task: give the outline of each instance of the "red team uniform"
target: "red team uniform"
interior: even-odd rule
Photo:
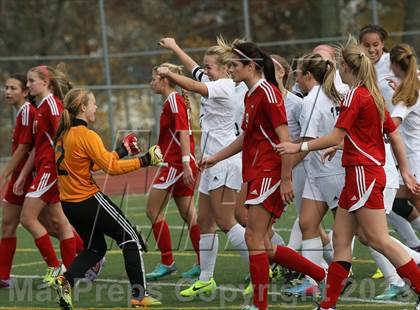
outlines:
[[[59,98],[49,93],[41,102],[36,111],[33,126],[35,157],[35,162],[36,176],[29,189],[26,197],[41,198],[46,204],[60,202],[57,180],[57,175],[55,159],[54,144],[54,139],[58,128],[61,115],[63,109],[63,105]]]
[[[160,119],[160,131],[158,144],[162,151],[164,160],[169,166],[161,168],[159,174],[154,181],[153,188],[160,189],[164,189],[172,193],[173,197],[178,197],[193,196],[194,192],[194,187],[189,187],[184,184],[183,177],[183,169],[181,147],[179,136],[179,131],[189,131],[190,139],[190,166],[193,172],[194,179],[197,174],[197,167],[194,155],[194,140],[190,125],[190,119],[187,107],[182,96],[176,92],[172,92],[168,97],[163,104],[163,108]]]
[[[280,91],[266,80],[261,80],[245,95],[245,111],[242,126],[244,133],[244,137],[242,157],[243,163],[242,173],[244,182],[248,182],[248,188],[247,199],[245,203],[253,205],[262,204],[264,208],[278,218],[282,214],[284,207],[279,190],[281,175],[281,156],[274,152],[273,146],[280,143],[279,139],[274,129],[282,125],[287,125],[287,120],[285,106]]]
[[[15,125],[12,136],[12,154],[15,152],[19,144],[33,144],[33,136],[32,131],[34,116],[36,112],[36,109],[31,103],[27,102],[18,110],[16,117]],[[13,172],[10,181],[9,180],[7,191],[4,198],[5,201],[10,204],[22,206],[25,198],[26,193],[33,180],[33,174],[28,175],[28,176],[23,189],[24,193],[20,196],[13,194],[13,187],[18,177],[26,162],[27,156],[16,168]]]
[[[387,110],[385,113],[385,119],[383,125],[373,98],[366,87],[362,86],[358,86],[350,91],[343,100],[341,106],[341,110],[337,121],[335,127],[345,129],[347,133],[344,140],[344,150],[342,160],[342,165],[346,168],[345,184],[339,202],[339,206],[352,212],[364,206],[371,209],[384,209],[383,192],[386,182],[386,178],[383,166],[385,163],[385,147],[383,137],[383,133],[387,134],[393,132],[396,128]]]

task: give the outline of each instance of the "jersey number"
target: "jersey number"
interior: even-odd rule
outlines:
[[[65,170],[60,168],[60,166],[62,162],[64,159],[64,149],[62,145],[58,145],[57,147],[56,145],[56,151],[61,153],[60,157],[57,159],[56,164],[58,175],[68,175],[68,172]]]

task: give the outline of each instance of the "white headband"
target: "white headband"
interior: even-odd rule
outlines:
[[[262,58],[258,58],[252,59],[246,55],[241,51],[238,49],[234,48],[234,51],[245,59],[249,61],[253,62],[260,68],[262,68],[261,65],[260,65],[256,62],[254,61],[257,60],[262,60]]]

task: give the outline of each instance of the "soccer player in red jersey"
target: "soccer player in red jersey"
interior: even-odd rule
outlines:
[[[414,193],[420,193],[420,184],[416,183],[415,177],[409,173],[403,142],[389,114],[385,108],[385,103],[377,85],[375,71],[372,63],[361,47],[352,38],[341,50],[340,74],[344,82],[353,87],[341,102],[341,110],[334,129],[330,134],[317,139],[299,144],[283,143],[276,148],[280,154],[291,154],[303,151],[312,151],[334,147],[340,144],[344,140],[342,163],[346,170],[345,185],[341,194],[334,227],[333,241],[335,250],[333,263],[329,267],[326,290],[326,295],[317,309],[334,309],[350,269],[352,258],[351,241],[357,230],[361,231],[369,245],[388,258],[397,269],[398,274],[404,279],[408,279],[412,288],[416,293],[420,295],[420,269],[402,247],[389,237],[383,200],[383,192],[386,181],[383,166],[385,162],[385,147],[382,133],[388,134],[395,155],[404,181],[407,187]],[[419,298],[415,309],[419,309]],[[333,151],[329,149],[328,154]]]
[[[325,271],[288,247],[270,244],[268,232],[274,218],[280,217],[284,209],[285,204],[293,201],[293,193],[291,176],[292,166],[291,157],[278,155],[273,148],[282,141],[290,141],[285,108],[282,96],[277,86],[273,61],[270,57],[253,43],[249,42],[233,44],[232,73],[235,82],[244,81],[249,90],[245,97],[245,112],[242,126],[243,132],[229,145],[215,154],[203,160],[203,166],[211,166],[222,160],[242,151],[243,171],[243,181],[248,183],[247,199],[245,203],[248,207],[248,219],[245,234],[249,255],[251,279],[254,287],[253,304],[245,309],[255,309],[264,310],[268,308],[267,293],[269,274],[269,258],[280,265],[308,275],[317,281],[325,279]],[[264,73],[265,79],[261,78]]]
[[[153,69],[151,87],[154,92],[161,94],[164,101],[160,119],[159,144],[163,154],[166,167],[161,167],[159,173],[155,178],[152,188],[149,194],[147,209],[147,215],[152,224],[153,233],[161,254],[161,262],[154,271],[146,275],[147,280],[155,280],[165,276],[177,270],[174,262],[170,232],[163,212],[172,194],[181,216],[188,225],[189,233],[193,247],[197,254],[197,258],[199,264],[199,250],[200,230],[197,224],[197,217],[194,205],[194,186],[198,171],[194,151],[194,138],[191,131],[189,99],[183,90],[183,96],[176,91],[176,85],[170,80],[157,74],[158,68],[166,68],[172,72],[182,75],[182,68],[169,63],[165,63]],[[198,263],[190,270],[182,275],[186,277],[198,277],[200,273],[200,268]]]
[[[17,110],[15,125],[12,136],[12,157],[2,172],[2,179],[5,180],[11,175],[11,178],[7,185],[6,191],[3,198],[2,233],[2,238],[0,244],[0,281],[0,287],[9,287],[10,283],[10,275],[12,263],[16,248],[16,230],[19,223],[20,215],[26,192],[34,179],[30,173],[24,185],[24,194],[16,196],[13,192],[13,186],[19,175],[32,148],[32,125],[36,107],[26,100],[29,92],[26,86],[27,81],[26,76],[19,74],[14,74],[6,81],[5,88],[5,92],[6,102],[13,105]]]
[[[35,166],[36,176],[31,184],[25,197],[20,220],[22,225],[31,233],[40,252],[48,267],[43,283],[48,286],[61,271],[61,266],[58,260],[50,239],[45,228],[40,222],[38,218],[42,212],[58,230],[57,232],[60,243],[61,256],[64,266],[69,267],[76,254],[76,241],[70,224],[63,212],[60,202],[55,161],[54,141],[63,107],[61,100],[71,86],[64,73],[57,69],[42,65],[29,70],[27,76],[28,81],[27,85],[31,95],[36,97],[37,107],[33,124],[34,148],[14,185],[13,192],[18,195],[22,194],[25,180]]]

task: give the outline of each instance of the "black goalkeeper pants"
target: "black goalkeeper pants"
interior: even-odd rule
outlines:
[[[125,267],[132,289],[132,294],[134,298],[142,298],[146,292],[146,284],[144,267],[141,250],[141,244],[137,235],[131,224],[120,209],[105,195],[100,192],[98,192],[88,199],[81,202],[74,203],[68,202],[62,202],[63,209],[65,214],[84,242],[85,249],[75,258],[69,269],[64,275],[71,285],[74,286],[75,279],[79,279],[84,278],[86,271],[104,256],[108,248],[105,238],[106,235],[115,240],[117,244],[123,252]]]

